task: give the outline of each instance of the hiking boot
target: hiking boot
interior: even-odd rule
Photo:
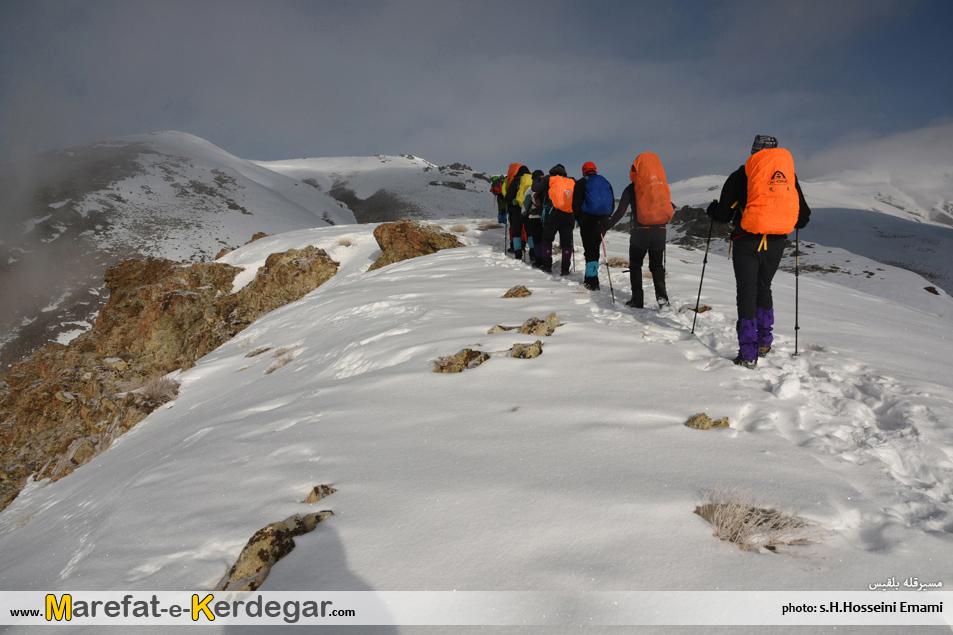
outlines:
[[[599,281],[598,277],[585,277],[584,280],[584,287],[589,290],[599,290],[600,286],[599,285]]]
[[[670,305],[669,301],[667,297],[658,297],[657,299],[659,306],[659,310],[664,309],[670,306]]]
[[[748,360],[738,356],[732,361],[735,365],[751,369],[757,369],[757,359]]]
[[[628,301],[624,304],[632,308],[639,308],[639,309],[643,308],[642,304],[637,302],[634,297]]]
[[[514,253],[514,259],[522,261],[523,257],[523,254],[522,250],[516,250]]]
[[[763,358],[766,357],[771,350],[771,346],[760,346],[758,352],[759,357]]]
[[[561,274],[562,276],[566,276],[570,274],[570,270],[569,267],[562,267],[561,270]]]

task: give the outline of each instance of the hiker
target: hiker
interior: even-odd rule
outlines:
[[[491,177],[491,192],[494,196],[497,204],[498,214],[498,222],[505,225],[506,219],[506,206],[503,191],[505,181],[504,176],[500,175]]]
[[[523,256],[522,236],[523,232],[522,221],[522,213],[523,197],[532,184],[532,180],[529,169],[524,165],[515,163],[518,167],[513,177],[509,180],[505,197],[510,224],[514,257],[518,260],[522,260]]]
[[[524,230],[527,236],[527,249],[531,265],[535,268],[539,268],[542,255],[542,207],[540,194],[533,192],[530,187],[525,194],[522,213]],[[543,178],[544,174],[541,170],[536,170],[531,173],[532,182],[536,183]]]
[[[612,213],[615,200],[611,185],[605,178],[598,174],[595,164],[591,161],[583,164],[582,169],[583,177],[577,181],[574,189],[572,206],[575,218],[578,223],[586,262],[584,285],[588,290],[599,290],[598,272],[600,247],[603,239],[602,222]]]
[[[542,201],[543,246],[540,269],[552,274],[553,256],[553,240],[558,232],[562,249],[561,276],[569,275],[573,251],[573,231],[575,223],[572,211],[572,197],[575,185],[575,181],[567,176],[566,170],[562,164],[557,164],[550,169],[549,174],[532,185],[532,191],[540,194]]]
[[[629,247],[630,279],[633,296],[625,305],[635,308],[644,308],[644,295],[642,287],[642,264],[647,253],[649,257],[649,269],[652,276],[656,298],[660,309],[667,307],[669,303],[665,280],[664,257],[666,241],[666,224],[672,219],[674,211],[670,191],[660,159],[655,153],[647,152],[637,156],[630,168],[630,183],[623,191],[616,210],[604,225],[603,233],[617,224],[625,214],[628,208],[632,208],[632,223]]]
[[[793,158],[787,150],[778,147],[777,138],[757,134],[746,163],[728,177],[723,187],[720,198],[709,205],[707,213],[712,220],[724,223],[734,222],[730,238],[733,251],[733,265],[736,281],[739,353],[733,363],[755,369],[759,357],[764,357],[770,352],[773,339],[774,312],[771,283],[780,263],[788,234],[796,228],[803,228],[809,222],[810,212],[794,170]]]

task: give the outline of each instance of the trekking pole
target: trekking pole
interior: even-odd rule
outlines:
[[[796,229],[796,265],[795,269],[796,277],[796,291],[795,314],[795,349],[794,356],[798,356],[798,332],[800,327],[798,322],[799,308],[799,229]]]
[[[610,272],[609,269],[608,258],[605,244],[604,239],[604,235],[602,235],[602,244],[606,260],[607,276],[609,283],[613,304],[614,305],[615,301],[614,294],[614,290],[612,285]]]
[[[505,255],[507,252],[507,247],[508,235],[509,231],[508,214],[506,214],[504,223],[503,246],[503,254]]]
[[[702,286],[705,270],[707,264],[710,242],[712,234],[714,219],[711,219],[709,234],[706,244],[706,248],[703,265],[699,286],[698,297],[696,301],[695,314],[693,320],[692,333],[694,333],[700,302],[700,297]]]

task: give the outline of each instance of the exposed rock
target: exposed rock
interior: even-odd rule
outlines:
[[[672,241],[676,244],[702,246],[706,244],[710,231],[712,238],[724,238],[730,236],[731,225],[722,223],[713,223],[706,213],[706,209],[685,206],[675,211],[670,226],[673,234],[679,236]]]
[[[727,417],[713,421],[708,415],[704,413],[695,415],[685,422],[685,425],[694,429],[703,430],[724,427],[729,427],[729,418]]]
[[[506,298],[519,298],[531,296],[532,292],[522,285],[512,287],[501,297]]]
[[[128,368],[128,364],[122,359],[117,357],[110,357],[103,360],[104,365],[112,369],[120,372],[124,371]]]
[[[535,358],[542,354],[543,343],[538,339],[534,344],[515,344],[510,350],[508,354],[510,357],[524,359]]]
[[[519,333],[540,336],[551,336],[556,329],[563,324],[559,319],[554,311],[546,317],[545,320],[540,320],[539,318],[533,317],[526,321],[519,329]]]
[[[216,255],[214,260],[218,260],[229,253],[230,253],[235,250],[229,248],[222,248]]]
[[[314,487],[310,493],[307,499],[302,502],[306,504],[312,504],[336,492],[337,490],[331,486],[322,484]]]
[[[112,440],[143,419],[163,401],[127,391],[151,376],[193,366],[197,360],[238,333],[263,314],[305,295],[335,274],[338,266],[320,249],[309,247],[270,256],[253,281],[238,293],[231,293],[234,277],[241,269],[221,263],[184,264],[162,259],[124,260],[111,267],[104,276],[111,295],[92,328],[66,346],[51,342],[13,366],[0,384],[0,409],[4,418],[0,430],[0,470],[9,473],[11,480],[0,484],[0,510],[12,502],[26,476],[59,478],[69,473],[82,460],[94,456],[73,444],[83,438],[96,438],[97,452],[104,450]],[[72,447],[72,460],[60,461]]]
[[[489,330],[487,334],[496,334],[518,329],[518,333],[541,336],[551,336],[556,329],[563,324],[559,319],[555,313],[551,313],[544,320],[536,317],[530,317],[521,327],[496,325]]]
[[[259,588],[270,572],[271,567],[295,548],[294,537],[313,531],[317,524],[333,515],[332,511],[323,511],[302,516],[297,514],[281,522],[270,524],[255,533],[247,543],[236,562],[216,588],[216,590],[239,591],[253,591]]]
[[[451,356],[446,356],[439,359],[434,362],[434,372],[441,373],[458,373],[468,369],[475,368],[491,357],[486,353],[467,348]]]
[[[411,220],[401,220],[393,223],[384,223],[376,227],[373,233],[382,252],[375,262],[369,267],[368,271],[375,270],[390,264],[417,257],[435,253],[440,250],[464,246],[454,235],[443,232],[439,232]]]
[[[940,295],[940,292],[933,286],[924,287],[925,290],[932,294],[936,295]]]
[[[268,237],[272,235],[265,232],[256,232],[249,241],[245,243],[246,245],[256,241],[263,238]]]

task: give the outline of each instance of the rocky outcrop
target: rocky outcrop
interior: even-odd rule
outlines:
[[[375,262],[369,267],[368,272],[390,264],[425,255],[433,254],[440,250],[464,246],[454,235],[437,231],[410,220],[401,220],[393,223],[384,223],[375,228],[373,233],[382,252]]]
[[[185,264],[162,259],[120,261],[106,272],[105,280],[111,296],[91,329],[66,346],[51,342],[13,366],[0,385],[0,490],[0,510],[10,503],[29,476],[60,478],[107,447],[110,441],[143,419],[159,403],[145,394],[130,392],[156,375],[193,366],[197,360],[233,337],[263,314],[302,297],[337,273],[337,266],[322,250],[311,247],[271,255],[249,286],[232,294],[233,279],[241,269],[221,263]]]

